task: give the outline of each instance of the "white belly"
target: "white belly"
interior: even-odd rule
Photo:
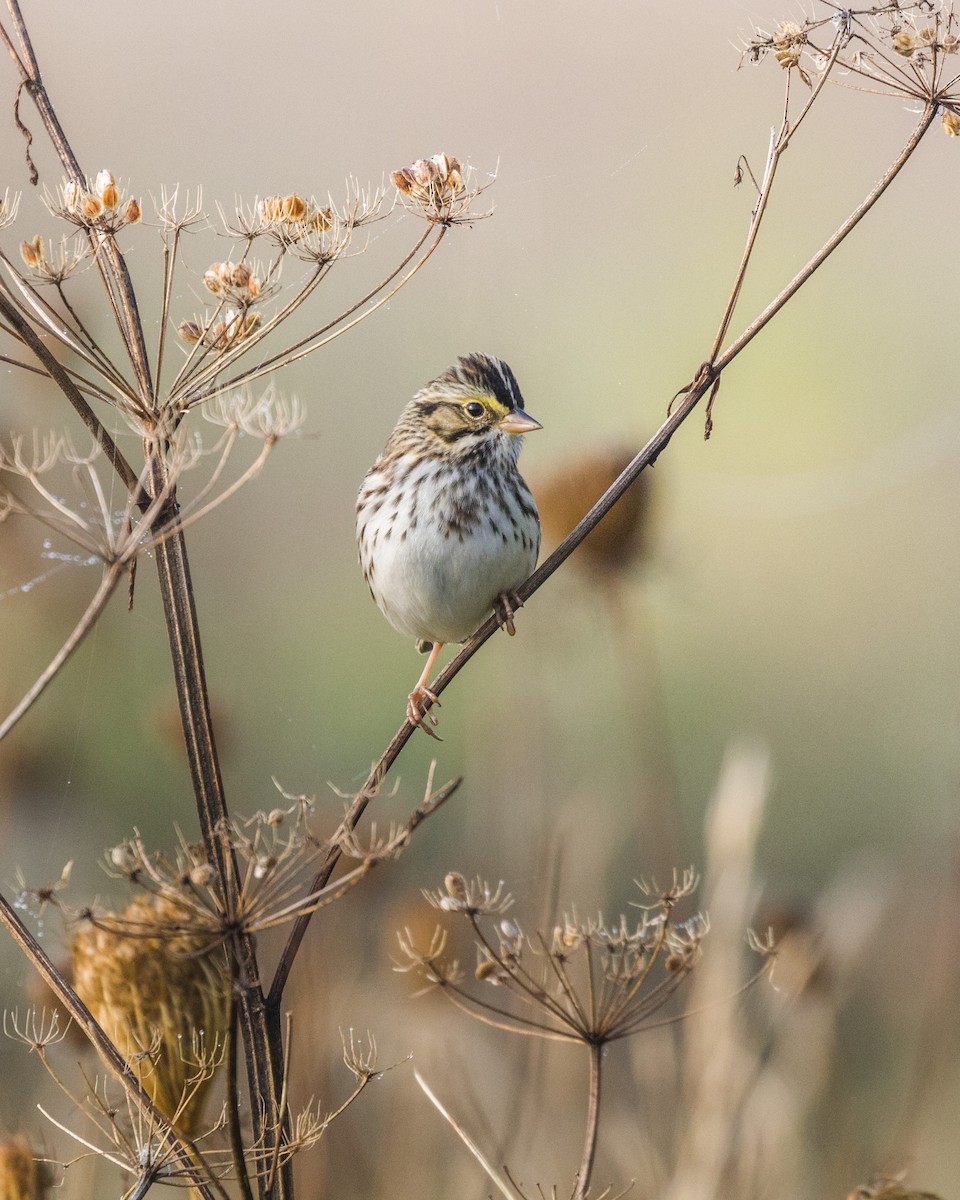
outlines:
[[[498,514],[495,530],[486,516],[461,538],[439,514],[426,512],[421,505],[413,521],[404,501],[398,508],[388,503],[360,518],[358,533],[371,592],[384,615],[398,631],[417,639],[433,642],[454,643],[466,641],[492,612],[495,599],[503,592],[513,590],[534,571],[539,545],[539,526],[535,517],[525,516],[515,507],[510,514]],[[378,481],[375,475],[366,482],[374,488]]]

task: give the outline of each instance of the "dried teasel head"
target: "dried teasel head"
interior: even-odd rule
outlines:
[[[74,988],[129,1064],[139,1073],[142,1084],[163,1114],[175,1119],[186,1136],[193,1136],[201,1127],[202,1107],[212,1079],[212,1070],[197,1083],[197,1063],[184,1060],[185,1050],[197,1036],[203,1037],[207,1053],[214,1055],[227,1036],[230,984],[227,960],[222,946],[210,947],[208,938],[189,932],[189,911],[162,896],[137,895],[122,913],[101,923],[87,922],[78,929],[72,945]]]
[[[49,1170],[45,1163],[38,1161],[26,1139],[21,1136],[0,1137],[0,1200],[46,1200],[52,1186]]]
[[[559,544],[626,467],[633,457],[632,450],[613,448],[586,453],[561,466],[552,474],[534,487],[544,533],[548,541]],[[584,572],[614,576],[625,573],[646,555],[649,547],[652,477],[650,472],[643,472],[573,554],[572,559]]]

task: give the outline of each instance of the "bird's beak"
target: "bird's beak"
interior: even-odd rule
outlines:
[[[501,430],[511,434],[523,434],[542,429],[542,425],[526,412],[520,409],[515,409],[498,424]]]

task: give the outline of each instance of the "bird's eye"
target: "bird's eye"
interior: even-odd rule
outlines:
[[[479,402],[474,401],[467,404],[466,409],[467,414],[474,418],[478,418],[482,416],[484,412],[484,406]]]

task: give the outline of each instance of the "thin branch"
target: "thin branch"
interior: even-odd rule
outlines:
[[[48,665],[23,698],[0,725],[0,742],[4,739],[29,710],[74,652],[97,621],[126,571],[126,563],[115,562],[108,567],[93,598],[72,632]]]
[[[138,477],[95,414],[68,373],[50,351],[10,298],[4,286],[0,283],[0,312],[16,331],[19,338],[42,363],[46,372],[60,388],[90,431],[129,490],[137,487]]]
[[[74,1020],[97,1050],[106,1065],[118,1080],[137,1109],[149,1116],[157,1129],[157,1133],[204,1200],[214,1200],[215,1193],[196,1164],[198,1152],[193,1143],[178,1133],[145,1092],[130,1067],[73,989],[68,985],[43,948],[26,927],[4,896],[0,895],[0,921]]]
[[[443,1105],[416,1069],[413,1075],[421,1089],[440,1114],[444,1117],[493,1183],[506,1200],[517,1200],[518,1196],[523,1200],[521,1192],[516,1188],[512,1189],[500,1176],[487,1159],[477,1145],[460,1124]]]

